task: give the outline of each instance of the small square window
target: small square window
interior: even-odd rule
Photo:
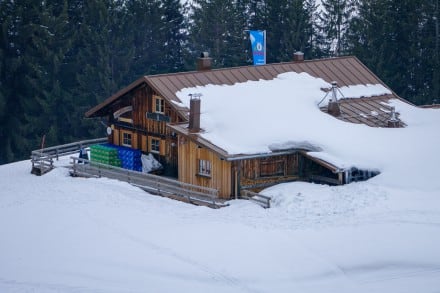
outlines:
[[[164,99],[160,98],[155,98],[155,112],[157,113],[161,113],[163,114],[165,110],[165,106]]]
[[[211,162],[207,160],[199,160],[199,165],[198,174],[204,176],[211,177]]]
[[[152,139],[151,142],[151,152],[159,153],[160,151],[160,140],[156,139]]]
[[[132,147],[132,138],[130,133],[123,132],[123,139],[122,144],[123,146]]]

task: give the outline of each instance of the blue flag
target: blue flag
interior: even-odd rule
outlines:
[[[266,48],[265,39],[266,35],[265,31],[257,31],[251,30],[250,33],[250,38],[252,50],[253,58],[253,64],[256,65],[262,65],[266,64]]]

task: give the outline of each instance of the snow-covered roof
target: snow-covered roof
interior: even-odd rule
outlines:
[[[311,155],[343,169],[355,166],[360,168],[377,169],[381,167],[381,159],[394,142],[399,141],[395,136],[401,133],[401,129],[374,128],[359,124],[348,123],[322,112],[318,104],[332,85],[322,79],[314,77],[306,73],[289,72],[281,74],[272,80],[249,81],[232,85],[210,85],[187,88],[180,90],[176,94],[182,102],[182,106],[189,107],[190,94],[201,93],[201,132],[196,135],[200,143],[207,142],[221,149],[229,156],[260,154],[274,154],[278,151],[283,151],[295,149],[309,150]],[[366,85],[354,85],[350,87],[350,93],[343,96],[346,101],[355,99],[359,101],[372,100],[376,96],[385,98],[377,103],[385,114],[394,106],[397,112],[411,106],[392,95],[391,91],[379,84]],[[174,127],[182,133],[187,125],[183,124]],[[368,113],[373,117],[379,117],[379,113],[375,115]],[[366,119],[360,112],[359,117]]]

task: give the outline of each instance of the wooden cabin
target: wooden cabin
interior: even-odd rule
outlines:
[[[87,112],[86,117],[102,117],[107,119],[108,127],[108,138],[110,143],[127,146],[153,154],[165,167],[166,174],[176,176],[179,181],[218,189],[220,197],[225,199],[239,197],[241,189],[250,189],[257,190],[278,183],[299,180],[313,181],[334,184],[342,184],[371,177],[378,173],[370,170],[344,169],[309,155],[310,149],[294,149],[275,152],[248,155],[230,154],[203,138],[200,134],[200,109],[193,111],[183,105],[177,95],[182,89],[208,85],[231,85],[248,81],[269,80],[274,79],[277,75],[288,72],[305,72],[314,77],[318,77],[329,83],[334,82],[341,86],[376,84],[387,86],[356,58],[351,56],[326,59],[310,60],[296,59],[290,62],[257,66],[248,66],[220,69],[211,69],[211,58],[203,53],[197,61],[197,71],[179,73],[144,76],[121,90]],[[374,97],[342,100],[338,101],[336,112],[330,106],[322,107],[322,111],[337,116],[338,119],[352,123],[361,123],[374,127],[401,127],[406,125],[398,119],[398,112],[390,119],[391,108],[384,104],[392,99],[403,100],[390,90],[389,94]],[[373,111],[378,115],[361,115]]]

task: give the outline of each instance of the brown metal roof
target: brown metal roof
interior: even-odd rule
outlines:
[[[339,100],[339,106],[342,114],[336,118],[348,122],[365,124],[372,127],[388,127],[388,122],[391,117],[392,108],[389,104],[392,99],[396,99],[396,96],[392,95],[381,95],[383,96],[346,99]],[[327,107],[321,107],[322,112],[327,112]],[[405,126],[404,122],[400,121],[400,125]],[[396,113],[397,118],[399,118],[400,113]]]
[[[219,85],[224,84],[229,85],[250,80],[256,81],[261,79],[266,80],[275,78],[278,74],[288,72],[306,72],[312,76],[321,78],[328,82],[336,81],[339,86],[344,86],[362,84],[381,84],[388,87],[364,65],[355,57],[351,56],[325,59],[308,60],[301,62],[289,62],[256,66],[249,66],[201,71],[145,76],[139,79],[125,88],[121,90],[87,112],[85,117],[97,117],[105,115],[105,108],[110,105],[123,96],[144,83],[148,84],[159,94],[170,101],[180,102],[179,98],[176,96],[176,92],[189,87],[202,86],[210,84]],[[172,102],[171,105],[185,118],[187,109],[180,107]],[[398,98],[394,93],[393,98]]]

